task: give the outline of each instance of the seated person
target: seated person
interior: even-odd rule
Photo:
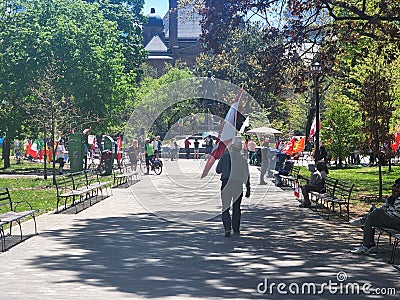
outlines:
[[[302,202],[299,206],[301,207],[308,208],[311,206],[311,202],[309,198],[309,192],[313,191],[318,192],[320,192],[324,190],[324,184],[325,182],[324,177],[326,178],[325,166],[323,162],[319,162],[316,167],[312,164],[308,164],[308,170],[312,173],[309,180],[307,184],[301,187],[303,197],[303,201]]]
[[[376,208],[371,211],[366,217],[351,221],[350,224],[355,225],[363,225],[363,241],[361,246],[350,252],[357,254],[367,254],[376,251],[376,246],[374,241],[375,227],[384,227],[389,228],[400,231],[400,178],[398,178],[392,187],[392,195],[388,197],[386,201],[381,208]]]
[[[289,175],[293,165],[293,162],[289,160],[286,160],[282,168],[274,172],[275,183],[276,184],[274,185],[279,187],[283,185],[280,175],[285,175],[285,176]]]

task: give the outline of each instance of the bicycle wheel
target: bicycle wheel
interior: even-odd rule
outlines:
[[[160,175],[162,172],[162,165],[159,163],[157,163],[155,164],[153,169],[156,175]]]

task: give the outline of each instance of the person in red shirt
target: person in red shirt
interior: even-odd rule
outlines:
[[[191,142],[190,142],[188,137],[187,137],[184,142],[185,150],[185,154],[186,152],[185,157],[187,159],[189,159],[190,155],[190,148],[189,148],[191,144]]]

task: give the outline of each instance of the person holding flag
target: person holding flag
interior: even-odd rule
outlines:
[[[217,159],[221,158],[224,153],[226,148],[230,145],[237,132],[241,129],[244,123],[246,118],[242,115],[241,111],[242,107],[242,96],[244,92],[243,88],[241,88],[238,93],[226,116],[215,145],[212,150],[204,167],[201,179],[207,176],[207,175],[214,163]]]
[[[249,169],[247,161],[241,154],[242,144],[241,137],[235,137],[231,146],[231,151],[226,150],[219,161],[216,168],[216,173],[221,175],[221,190],[222,212],[222,220],[225,231],[225,237],[230,237],[232,228],[235,235],[239,235],[240,233],[241,208],[240,207],[243,195],[243,184],[246,184],[246,192],[245,197],[250,197],[250,182]],[[230,213],[230,208],[232,202],[232,219]]]

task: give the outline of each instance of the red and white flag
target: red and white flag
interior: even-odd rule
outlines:
[[[314,116],[314,119],[310,129],[309,138],[308,138],[310,142],[312,141],[312,137],[315,135],[317,126],[316,123],[316,119]],[[323,128],[321,126],[320,117],[319,119],[319,129]]]
[[[296,198],[300,198],[300,184],[298,180],[295,181],[294,191],[294,195]]]
[[[223,124],[219,133],[218,141],[214,147],[203,170],[201,178],[203,178],[206,176],[213,165],[216,159],[219,159],[223,154],[225,150],[231,143],[236,135],[236,132],[241,128],[243,123],[245,120],[244,116],[241,114],[242,104],[242,96],[244,92],[243,88],[241,88],[238,93],[226,116]]]
[[[86,135],[88,134],[91,129],[91,127],[89,128],[87,128],[83,130],[83,134]]]

